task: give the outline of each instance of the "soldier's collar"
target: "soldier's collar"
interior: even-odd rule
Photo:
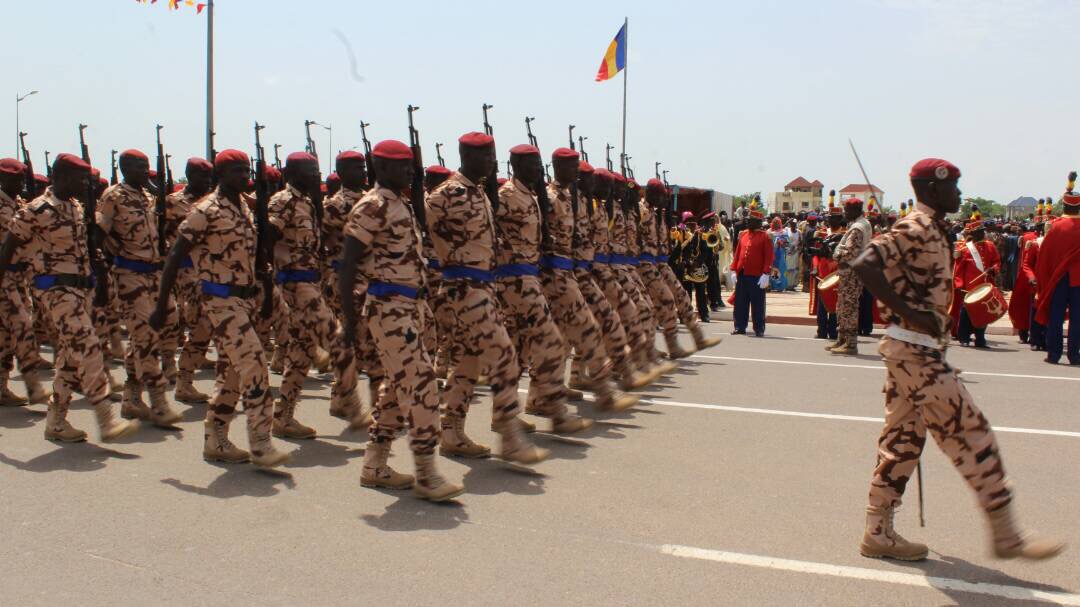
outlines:
[[[456,172],[450,177],[454,179],[466,187],[473,188],[477,187],[477,184],[473,182],[462,173],[459,171],[454,171]]]

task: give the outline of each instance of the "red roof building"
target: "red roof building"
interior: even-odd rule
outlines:
[[[878,208],[880,209],[884,208],[884,191],[872,184],[869,185],[865,184],[851,184],[839,190],[839,199],[841,203],[847,199],[855,197],[867,202],[872,195],[876,199]]]

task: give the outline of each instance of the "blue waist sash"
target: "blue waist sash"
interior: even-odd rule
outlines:
[[[594,255],[593,263],[604,264],[611,264],[610,255],[598,253]]]
[[[657,257],[649,254],[642,254],[637,257],[640,262],[655,263],[657,262]]]
[[[572,271],[574,267],[574,260],[569,258],[552,255],[546,255],[541,257],[540,264],[542,267],[554,269],[558,269]]]
[[[495,277],[495,272],[462,266],[449,266],[442,269],[442,275],[444,279],[452,280],[457,279],[465,279],[480,282],[493,282]]]
[[[427,267],[433,270],[437,271],[441,269],[441,266],[438,260],[434,259],[428,259],[427,262]]]
[[[656,261],[660,263],[666,263],[670,260],[668,255],[659,255],[656,257]]]
[[[616,265],[629,265],[634,266],[638,265],[638,258],[630,256],[624,255],[614,254],[610,254],[610,263]]]
[[[367,294],[374,297],[386,297],[394,295],[399,295],[411,299],[417,299],[421,293],[421,289],[411,287],[392,283],[374,281],[368,284]]]
[[[575,269],[580,269],[591,270],[593,264],[593,260],[582,260],[574,259],[574,265]]]
[[[275,273],[275,283],[279,284],[303,282],[304,283],[313,283],[318,281],[319,277],[319,272],[312,270],[282,270]]]
[[[259,289],[256,285],[246,286],[217,283],[204,280],[200,280],[201,291],[205,294],[220,298],[237,297],[247,299],[254,297],[259,293]]]
[[[152,273],[162,269],[161,263],[151,263],[127,258],[119,256],[115,256],[113,260],[113,266],[138,273]]]
[[[539,276],[539,267],[532,264],[507,264],[496,267],[494,273],[497,278],[529,276]]]
[[[338,271],[340,270],[342,263],[340,260],[335,260],[331,261],[330,266],[333,270]]]
[[[181,261],[179,267],[182,268],[194,268],[193,261],[190,256],[185,256]]]

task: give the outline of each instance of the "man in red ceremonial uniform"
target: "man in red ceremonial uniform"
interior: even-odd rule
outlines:
[[[1028,259],[1033,247],[1038,247],[1037,241],[1042,234],[1041,219],[1041,203],[1037,209],[1034,226],[1027,227],[1018,242],[1017,276],[1010,299],[1008,313],[1013,327],[1019,334],[1020,343],[1030,343],[1032,303],[1035,290],[1034,263],[1028,268]]]
[[[754,336],[759,337],[763,336],[765,328],[765,291],[774,256],[772,242],[768,234],[760,229],[764,216],[761,210],[752,205],[747,220],[747,228],[740,235],[732,270],[737,276],[735,296],[734,325],[733,335],[745,335],[752,306]]]
[[[968,346],[974,332],[976,348],[988,348],[984,332],[987,327],[973,327],[962,298],[977,287],[988,283],[992,283],[1000,269],[1000,258],[996,246],[985,239],[985,229],[981,218],[974,218],[964,228],[966,240],[959,248],[954,268],[954,286],[958,291],[960,311],[957,333],[957,339],[961,345]]]
[[[1063,349],[1063,329],[1066,312],[1070,314],[1067,348],[1067,357],[1070,365],[1080,365],[1080,322],[1076,321],[1080,306],[1080,194],[1073,191],[1077,175],[1075,171],[1069,174],[1068,188],[1063,197],[1064,215],[1049,226],[1040,248],[1036,273],[1038,292],[1038,308],[1036,314],[1036,321],[1046,326],[1046,362],[1056,364],[1060,361]]]

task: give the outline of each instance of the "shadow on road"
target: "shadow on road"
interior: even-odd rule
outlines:
[[[505,493],[520,495],[539,495],[543,493],[546,475],[535,470],[495,459],[479,459],[455,458],[455,460],[469,468],[462,481],[468,494],[485,495],[494,495]]]
[[[352,448],[342,445],[336,445],[319,439],[335,437],[319,437],[315,439],[292,440],[282,439],[299,447],[291,452],[291,460],[287,467],[292,468],[321,467],[338,467],[346,465],[354,458],[363,456],[365,450]]]
[[[92,443],[75,443],[63,445],[54,450],[26,461],[21,461],[0,453],[0,462],[22,471],[44,473],[57,471],[90,472],[103,469],[109,459],[129,460],[140,459],[139,455],[120,452],[98,446]]]
[[[381,515],[364,514],[359,517],[366,524],[382,531],[400,532],[442,530],[456,529],[462,522],[468,522],[468,515],[462,503],[455,501],[436,503],[425,501],[408,494],[403,496],[401,491],[384,490],[389,495],[400,495],[399,499],[388,506]],[[469,486],[468,492],[473,492]]]
[[[255,469],[249,464],[236,464],[232,465],[212,463],[216,467],[221,468],[225,471],[206,487],[188,484],[174,478],[161,479],[162,483],[180,490],[200,496],[226,499],[243,496],[256,497],[271,497],[280,493],[279,484],[288,489],[294,489],[296,484],[291,474],[283,471]]]
[[[46,413],[29,408],[30,406],[8,407],[0,407],[0,427],[12,429],[19,429],[32,427],[40,421],[44,419]]]
[[[1028,581],[1013,577],[998,570],[974,564],[961,558],[934,553],[940,558],[918,562],[907,562],[895,561],[894,564],[919,570],[929,577],[936,577],[958,579],[971,583],[1003,585],[1046,592],[1068,593],[1072,591],[1057,586]],[[992,605],[1045,604],[1044,600],[1034,598],[1021,601],[965,592],[948,587],[944,584],[938,584],[931,580],[931,586],[951,599],[955,605]]]

